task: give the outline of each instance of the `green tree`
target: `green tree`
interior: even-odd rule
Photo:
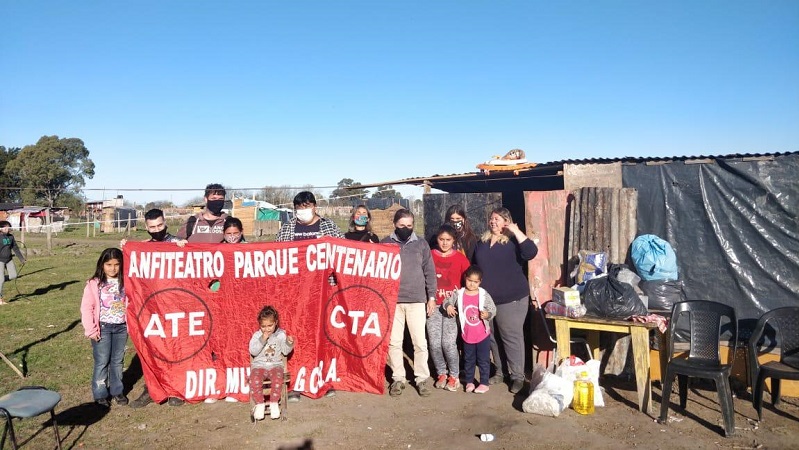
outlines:
[[[24,147],[16,158],[8,162],[3,173],[8,176],[17,176],[23,189],[23,197],[33,196],[37,200],[44,200],[51,208],[60,196],[65,193],[79,194],[81,189],[85,184],[85,178],[93,179],[95,166],[89,157],[89,151],[82,140],[77,138],[58,138],[58,136],[44,136],[34,145],[29,145]]]
[[[402,195],[398,191],[394,190],[392,185],[384,185],[378,187],[376,192],[371,196],[374,198],[388,198],[403,199]]]
[[[5,169],[10,161],[14,160],[18,155],[20,151],[20,148],[7,148],[0,145],[0,202],[13,202],[20,201],[19,179],[16,173],[5,174]]]
[[[349,199],[354,198],[366,198],[370,192],[363,188],[357,188],[362,185],[360,182],[356,182],[350,178],[344,178],[337,183],[337,188],[333,190],[330,196],[331,200],[341,199],[341,203],[349,203]]]

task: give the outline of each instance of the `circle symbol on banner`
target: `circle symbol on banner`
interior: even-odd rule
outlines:
[[[144,341],[151,355],[157,359],[170,363],[181,363],[193,357],[206,347],[210,339],[213,322],[212,315],[205,301],[194,293],[182,288],[169,288],[155,292],[145,299],[137,315],[138,324],[142,330],[142,335],[147,334]]]
[[[390,329],[388,304],[380,293],[369,287],[361,285],[355,285],[334,292],[326,304],[324,315],[325,325],[324,329],[326,337],[331,343],[350,355],[364,359],[377,349],[384,340],[388,339]]]

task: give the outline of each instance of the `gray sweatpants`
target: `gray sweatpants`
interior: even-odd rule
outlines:
[[[6,279],[5,272],[7,269],[8,273],[7,279],[10,281],[17,278],[17,270],[13,261],[13,260],[6,263],[0,262],[0,297],[4,296],[3,295],[3,286]]]
[[[459,358],[457,346],[458,328],[457,317],[449,317],[442,311],[440,307],[436,307],[432,315],[427,319],[426,324],[430,354],[434,364],[437,375],[449,375],[457,378],[459,373]]]
[[[511,380],[524,380],[525,353],[524,348],[524,325],[529,309],[529,295],[521,299],[510,303],[496,304],[497,310],[491,331],[491,351],[497,374],[502,374],[506,367]]]

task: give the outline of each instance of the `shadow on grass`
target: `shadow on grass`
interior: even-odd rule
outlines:
[[[28,376],[27,357],[30,349],[39,344],[43,343],[75,328],[80,322],[80,320],[75,320],[62,330],[52,333],[49,335],[36,341],[30,343],[12,352],[13,355],[19,354],[22,362],[22,371],[25,376]]]
[[[23,294],[21,293],[14,298],[11,302],[16,301],[30,297],[38,296],[43,295],[51,291],[58,290],[64,290],[68,286],[79,282],[79,280],[71,280],[60,283],[54,284],[45,287],[41,287],[36,289],[29,294]]]
[[[102,407],[92,402],[87,402],[67,409],[56,414],[55,419],[58,426],[63,448],[70,448],[80,447],[80,440],[90,426],[100,421],[111,409]],[[44,426],[47,427],[52,427],[52,420],[48,420]],[[67,433],[64,433],[63,427],[68,427]]]
[[[135,384],[141,379],[143,375],[143,371],[139,357],[138,352],[132,359],[130,364],[123,374],[123,378],[122,380],[124,388],[124,392],[126,395],[129,394]]]

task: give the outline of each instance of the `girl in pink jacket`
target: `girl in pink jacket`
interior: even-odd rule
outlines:
[[[114,248],[106,248],[100,255],[93,277],[87,281],[80,308],[82,324],[85,330],[85,334],[91,341],[93,353],[94,365],[92,380],[92,392],[95,403],[103,407],[110,407],[109,396],[119,405],[126,405],[128,400],[123,391],[122,376],[124,354],[128,336],[126,321],[127,300],[125,293],[122,273],[123,256],[121,250]]]

